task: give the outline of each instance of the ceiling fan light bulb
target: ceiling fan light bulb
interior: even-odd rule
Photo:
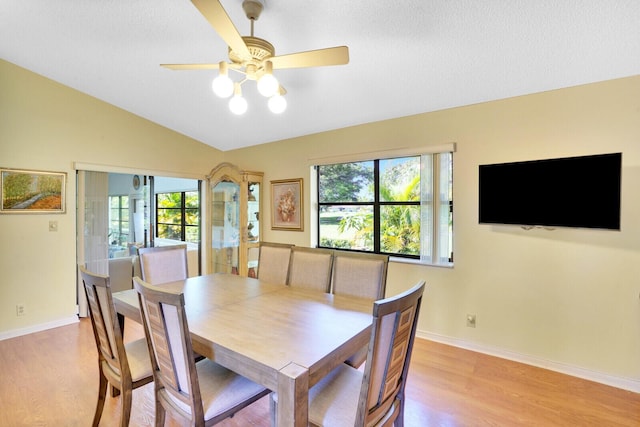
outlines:
[[[240,95],[236,94],[231,99],[229,102],[229,107],[231,112],[237,115],[241,115],[246,112],[248,108],[248,104],[245,98]]]
[[[257,82],[257,88],[260,94],[266,97],[270,97],[277,93],[279,88],[279,84],[276,78],[271,74],[266,73],[259,78]]]
[[[226,75],[220,74],[213,80],[212,85],[212,89],[215,94],[219,97],[223,98],[227,98],[233,94],[234,88],[234,82]]]
[[[286,100],[281,94],[276,94],[270,98],[268,102],[268,106],[271,112],[275,114],[279,114],[285,111],[287,106]]]

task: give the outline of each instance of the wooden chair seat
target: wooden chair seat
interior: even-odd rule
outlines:
[[[353,408],[357,408],[363,379],[363,373],[346,365],[341,365],[326,376],[309,391],[309,399],[310,403],[309,420],[310,425],[323,426],[356,426],[356,412]]]
[[[132,381],[135,382],[148,378],[152,373],[149,353],[148,351],[148,347],[145,337],[125,343],[124,345],[131,374]]]
[[[265,395],[265,388],[233,372],[206,358],[195,364],[198,378],[205,420],[213,419],[221,414],[234,413],[238,410],[237,408],[246,406],[247,396],[259,398]],[[189,406],[177,400],[172,400],[185,411],[189,413]]]

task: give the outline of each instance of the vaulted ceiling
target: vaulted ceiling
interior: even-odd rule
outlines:
[[[328,67],[275,70],[275,74],[287,91],[288,109],[278,116],[267,110],[266,101],[248,83],[242,86],[250,108],[244,116],[235,116],[228,110],[227,101],[213,96],[210,84],[217,71],[173,71],[160,67],[160,63],[216,63],[227,58],[227,46],[190,0],[2,0],[0,7],[0,58],[15,64],[217,148],[228,150],[354,125],[610,79],[640,74],[640,2],[635,0],[329,0],[265,0],[264,12],[255,24],[255,35],[273,43],[277,55],[341,45],[349,46],[350,64]],[[220,0],[239,32],[247,36],[251,29],[239,0]]]

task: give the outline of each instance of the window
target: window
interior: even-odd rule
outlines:
[[[156,193],[156,220],[157,226],[156,237],[197,243],[199,240],[199,193],[196,191],[189,191],[185,192],[178,192]]]
[[[318,239],[320,247],[334,248],[388,254],[394,256],[418,259],[427,264],[449,264],[453,263],[452,192],[452,152],[440,153],[354,162],[321,165],[316,167],[318,188]]]
[[[129,234],[129,196],[109,196],[109,241],[110,245],[117,245],[126,246]]]

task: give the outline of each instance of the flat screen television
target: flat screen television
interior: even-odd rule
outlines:
[[[621,194],[621,173],[622,153],[605,154],[485,165],[479,165],[479,223],[484,224],[505,224],[526,226],[590,228],[620,230]]]

